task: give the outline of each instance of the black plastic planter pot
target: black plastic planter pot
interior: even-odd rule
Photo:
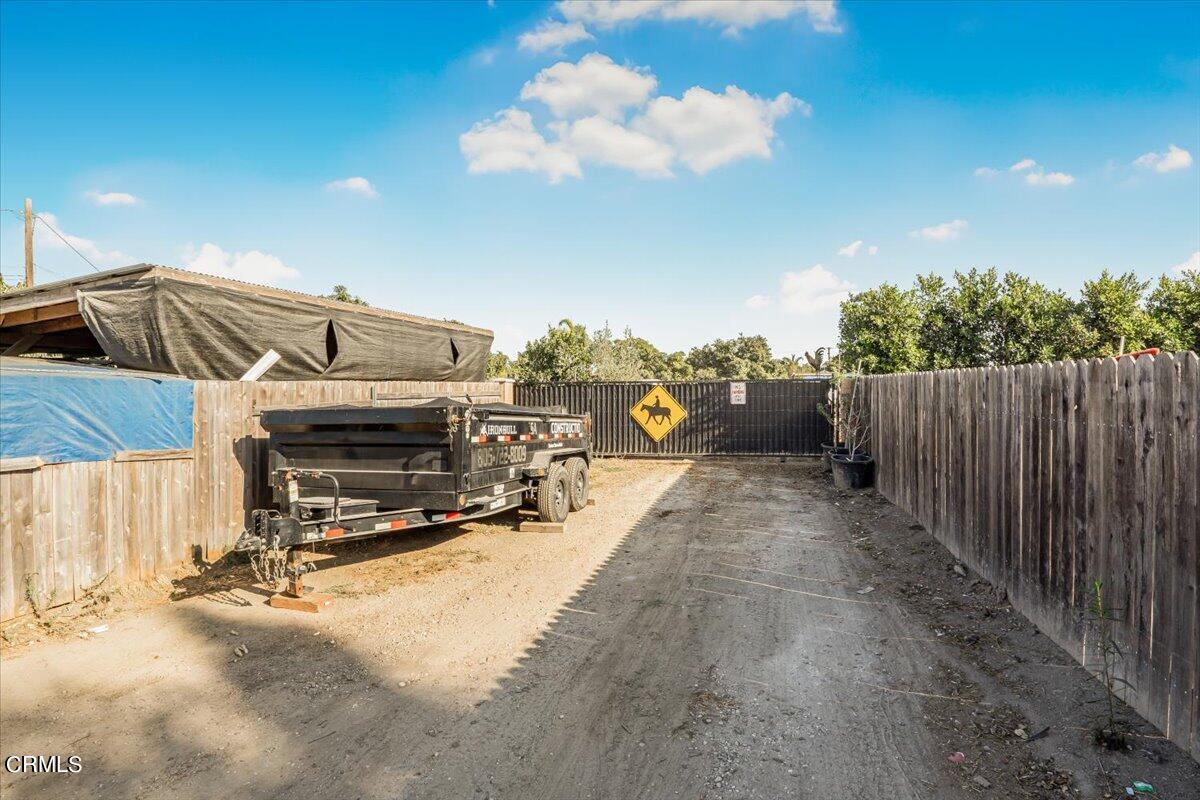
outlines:
[[[875,464],[872,456],[862,455],[851,455],[847,453],[834,453],[830,455],[834,484],[837,488],[855,490],[868,488],[873,486],[875,473]]]
[[[821,444],[824,470],[827,473],[831,472],[831,463],[830,458],[832,453],[849,454],[849,450],[844,445],[844,443],[832,444],[826,444]]]

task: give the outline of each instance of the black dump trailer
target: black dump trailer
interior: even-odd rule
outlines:
[[[542,522],[560,522],[587,503],[591,416],[503,404],[476,404],[441,397],[418,405],[399,407],[348,405],[262,411],[261,425],[269,434],[269,471],[274,508],[253,510],[251,528],[242,534],[235,548],[242,552],[279,554],[304,545],[353,539],[496,514],[528,502],[536,506]]]

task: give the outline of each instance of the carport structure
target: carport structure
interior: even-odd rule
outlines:
[[[270,380],[483,380],[492,331],[459,323],[427,318],[163,266],[140,264],[14,291],[0,297],[0,347],[7,356],[42,352],[69,358],[107,356],[116,366],[207,380],[236,380],[270,348],[283,356],[266,378]]]

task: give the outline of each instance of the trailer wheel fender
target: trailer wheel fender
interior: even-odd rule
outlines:
[[[529,463],[523,469],[524,474],[530,477],[542,477],[554,461],[563,462],[567,456],[574,456],[587,457],[587,451],[576,448],[571,449],[539,450],[531,454]]]

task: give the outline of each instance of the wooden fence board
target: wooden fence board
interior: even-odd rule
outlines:
[[[1182,673],[1191,675],[1190,683],[1181,679],[1171,695],[1179,701],[1177,708],[1179,723],[1172,731],[1173,736],[1186,731],[1190,733],[1190,746],[1193,754],[1200,752],[1200,589],[1200,508],[1198,504],[1200,465],[1200,411],[1197,401],[1200,396],[1200,360],[1194,352],[1182,357],[1176,429],[1180,459],[1177,475],[1180,482],[1176,505],[1178,559],[1175,580],[1175,600],[1171,608],[1177,612],[1176,629],[1173,633],[1174,650]]]
[[[1200,455],[1200,360],[1192,353],[1136,359],[1127,358],[867,377],[870,421],[877,433],[879,491],[922,521],[947,548],[990,580],[1006,588],[1014,605],[1091,670],[1097,666],[1090,611],[1093,582],[1101,582],[1104,601],[1117,617],[1111,631],[1125,653],[1117,674],[1129,684],[1120,694],[1171,739],[1200,759],[1200,619],[1199,482]]]

